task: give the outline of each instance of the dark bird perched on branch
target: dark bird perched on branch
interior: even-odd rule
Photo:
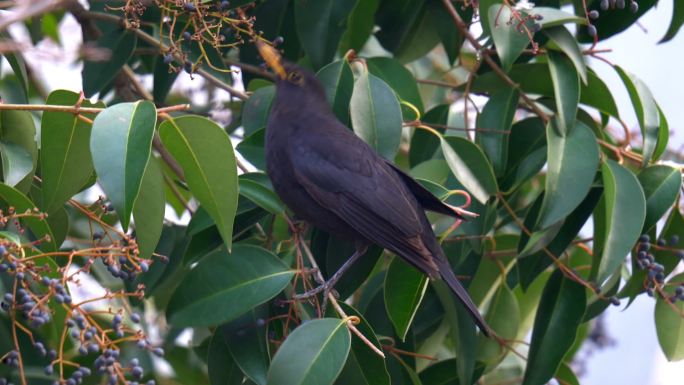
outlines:
[[[328,292],[346,269],[374,243],[396,254],[433,279],[442,278],[461,301],[482,331],[488,335],[490,331],[478,310],[454,274],[424,212],[428,210],[464,219],[464,215],[474,215],[464,210],[444,204],[412,178],[381,157],[336,118],[326,100],[324,90],[314,74],[293,64],[282,62],[277,52],[266,44],[259,44],[259,50],[269,66],[276,72],[276,93],[267,126],[265,148],[268,174],[278,195],[293,212],[320,229],[356,242],[356,251],[342,267],[323,285],[298,297],[309,297],[321,291]]]

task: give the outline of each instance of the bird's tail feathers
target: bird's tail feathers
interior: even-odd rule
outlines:
[[[471,316],[483,334],[489,337],[491,334],[491,330],[481,315],[478,309],[471,299],[465,288],[460,283],[451,269],[449,263],[445,260],[440,260],[439,265],[440,275],[460,301]]]

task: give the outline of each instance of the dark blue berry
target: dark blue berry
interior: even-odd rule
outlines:
[[[599,12],[597,10],[593,10],[589,12],[589,18],[592,19],[598,19],[599,17]]]
[[[184,4],[184,10],[188,12],[194,12],[196,9],[195,4],[190,2],[188,2]]]
[[[132,313],[130,316],[132,322],[137,323],[139,323],[141,320],[141,318],[139,314],[137,313]]]
[[[156,348],[152,350],[152,352],[153,354],[159,357],[163,357],[165,352],[164,351],[162,348]]]
[[[630,4],[630,12],[633,13],[637,13],[639,9],[638,3],[636,1],[632,1]]]

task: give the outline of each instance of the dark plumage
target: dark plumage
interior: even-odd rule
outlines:
[[[267,126],[265,147],[266,151],[267,170],[276,191],[286,205],[303,219],[330,233],[356,241],[358,251],[373,243],[391,251],[434,279],[442,278],[459,298],[483,332],[488,333],[489,329],[465,290],[454,275],[423,210],[431,210],[463,219],[456,209],[443,203],[409,176],[381,157],[334,116],[321,85],[313,73],[285,62],[277,72],[276,93]]]

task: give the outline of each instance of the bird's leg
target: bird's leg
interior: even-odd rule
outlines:
[[[368,246],[367,244],[357,244],[355,252],[350,257],[327,281],[319,285],[319,286],[304,293],[296,295],[293,298],[297,300],[307,299],[314,296],[323,291],[323,301],[322,312],[324,315],[329,293],[333,290],[334,286],[341,277],[353,264],[359,257],[366,253]]]

